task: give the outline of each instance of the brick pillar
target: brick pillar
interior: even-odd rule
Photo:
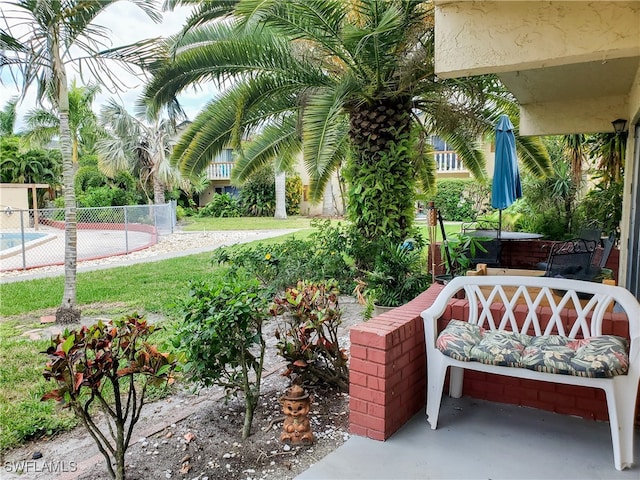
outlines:
[[[354,327],[350,331],[351,348],[350,371],[350,432],[378,440],[386,440],[426,404],[426,359],[423,322],[420,313],[431,305],[443,287],[439,285],[432,285],[429,289],[407,304]]]

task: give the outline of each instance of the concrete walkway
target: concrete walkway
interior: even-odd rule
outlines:
[[[423,412],[418,413],[411,421],[384,443],[354,435],[343,445],[296,478],[300,480],[353,479],[386,479],[393,480],[416,479],[633,479],[640,479],[640,433],[636,428],[634,468],[619,472],[614,468],[609,423],[596,422],[534,409],[465,398],[455,399],[444,397],[437,430],[431,430]]]

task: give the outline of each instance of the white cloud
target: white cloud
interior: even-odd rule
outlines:
[[[161,23],[155,23],[139,8],[130,2],[118,2],[108,8],[95,19],[94,24],[106,27],[109,31],[110,46],[119,46],[154,37],[169,36],[179,31],[190,12],[190,8],[180,7],[172,12],[162,12],[163,18]],[[113,71],[127,87],[124,91],[113,93],[113,88],[103,88],[101,93],[97,97],[93,109],[98,113],[101,107],[109,98],[114,97],[126,107],[132,113],[136,103],[143,90],[145,79],[141,77],[136,77],[121,69],[114,67]],[[195,90],[189,90],[179,97],[189,118],[193,119],[199,111],[213,96],[218,91],[210,84],[206,84]],[[12,97],[20,94],[20,90],[13,82],[7,73],[3,72],[0,78],[0,109]],[[24,124],[23,117],[28,111],[36,106],[36,87],[32,86],[17,109],[18,115],[17,129],[23,128]],[[86,84],[87,78],[81,79],[75,71],[68,70],[68,74],[70,82],[74,77],[79,85]],[[0,1],[0,7],[6,7],[6,2]],[[3,15],[4,22],[10,20]],[[158,4],[162,4],[162,0],[157,0]]]

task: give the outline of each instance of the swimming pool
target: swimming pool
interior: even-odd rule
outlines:
[[[42,238],[47,236],[47,234],[41,233],[12,233],[0,232],[0,251],[18,247],[22,245],[23,237],[24,235],[24,241],[25,243]]]

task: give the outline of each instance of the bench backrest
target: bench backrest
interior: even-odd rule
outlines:
[[[503,276],[466,276],[454,278],[447,284],[431,307],[423,312],[423,318],[437,319],[441,317],[451,300],[458,297],[459,292],[464,291],[469,307],[468,321],[490,330],[505,330],[540,335],[557,334],[574,338],[584,338],[601,335],[604,316],[613,304],[627,315],[629,326],[629,336],[631,340],[630,359],[640,363],[640,303],[629,291],[622,287],[569,279],[545,277]]]

